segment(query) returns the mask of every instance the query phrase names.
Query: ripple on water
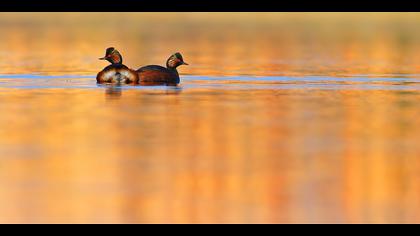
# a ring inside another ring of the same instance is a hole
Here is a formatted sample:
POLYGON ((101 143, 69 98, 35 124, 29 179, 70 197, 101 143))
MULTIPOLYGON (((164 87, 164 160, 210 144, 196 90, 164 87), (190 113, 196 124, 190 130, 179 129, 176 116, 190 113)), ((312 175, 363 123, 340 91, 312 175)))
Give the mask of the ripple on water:
MULTIPOLYGON (((181 85, 177 86, 186 89, 202 88, 207 89, 306 89, 352 89, 367 90, 371 89, 388 90, 416 90, 420 88, 420 77, 413 75, 408 75, 397 77, 373 77, 369 76, 343 77, 309 76, 301 77, 273 76, 264 77, 252 76, 231 76, 225 77, 203 76, 186 75, 182 77, 181 85)), ((31 89, 66 88, 74 88, 78 89, 83 88, 106 88, 110 86, 96 84, 95 76, 89 75, 57 75, 53 76, 34 74, 17 74, 13 75, 0 75, 0 88, 31 89)), ((165 89, 169 87, 163 86, 119 86, 123 89, 144 89, 148 90, 165 89)))

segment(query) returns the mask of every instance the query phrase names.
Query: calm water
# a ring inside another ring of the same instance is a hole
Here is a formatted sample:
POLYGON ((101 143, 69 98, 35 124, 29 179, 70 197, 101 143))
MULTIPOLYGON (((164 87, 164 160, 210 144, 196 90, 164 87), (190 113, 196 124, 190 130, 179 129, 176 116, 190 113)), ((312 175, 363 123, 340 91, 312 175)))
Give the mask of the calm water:
POLYGON ((420 14, 274 14, 247 14, 165 13, 119 14, 113 13, 11 14, 1 13, 0 33, 7 36, 0 42, 0 173, 0 222, 111 222, 141 223, 146 222, 203 223, 354 222, 420 222, 420 107, 418 103, 420 99, 420 34, 415 29, 420 22, 420 14), (106 86, 96 85, 95 74, 107 64, 97 60, 108 46, 115 46, 123 54, 125 63, 133 68, 147 64, 163 64, 172 51, 180 51, 190 66, 180 67, 181 85, 176 87, 106 86), (116 30, 122 34, 107 34, 116 30))

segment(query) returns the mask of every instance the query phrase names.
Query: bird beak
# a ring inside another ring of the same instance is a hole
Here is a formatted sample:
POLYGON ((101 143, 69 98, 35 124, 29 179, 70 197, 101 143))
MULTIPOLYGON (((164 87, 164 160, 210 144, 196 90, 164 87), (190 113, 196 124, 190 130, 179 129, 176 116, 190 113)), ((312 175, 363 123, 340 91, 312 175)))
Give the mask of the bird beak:
POLYGON ((183 61, 183 65, 190 65, 188 63, 184 62, 183 61))
POLYGON ((103 58, 99 58, 99 60, 105 60, 107 58, 105 57, 101 57, 103 58))

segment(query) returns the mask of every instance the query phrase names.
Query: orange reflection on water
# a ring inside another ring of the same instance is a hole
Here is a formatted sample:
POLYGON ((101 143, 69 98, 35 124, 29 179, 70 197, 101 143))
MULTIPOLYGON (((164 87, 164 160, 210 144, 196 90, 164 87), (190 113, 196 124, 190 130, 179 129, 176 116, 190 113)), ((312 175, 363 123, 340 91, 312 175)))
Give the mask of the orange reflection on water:
POLYGON ((418 76, 419 72, 419 13, 371 13, 139 13, 0 13, 0 33, 5 36, 0 43, 0 124, 0 222, 53 222, 136 223, 151 222, 190 223, 367 222, 419 222, 420 214, 420 167, 418 142, 420 138, 418 76), (123 53, 124 63, 134 68, 147 64, 164 64, 167 57, 175 51, 181 51, 189 65, 179 69, 182 82, 178 88, 124 88, 95 86, 94 75, 107 64, 97 60, 108 46, 114 46, 123 53), (345 81, 304 80, 313 75, 340 76, 350 79, 345 81), (291 76, 293 80, 264 80, 260 76, 291 76), (350 78, 361 74, 381 79, 369 81, 360 81, 350 78), (410 81, 396 82, 392 77, 411 77, 410 81), (39 74, 40 77, 26 77, 21 74, 39 74), (227 76, 217 81, 213 76, 227 76), (65 75, 76 75, 82 78, 70 78, 65 75), (44 77, 52 74, 58 78, 44 77), (185 75, 201 75, 192 78, 185 75))
POLYGON ((0 134, 0 198, 0 222, 418 222, 420 207, 417 200, 420 194, 418 182, 420 170, 418 141, 420 132, 418 119, 410 119, 419 115, 417 104, 419 93, 410 91, 306 90, 219 90, 192 89, 169 93, 156 91, 124 90, 117 95, 100 90, 46 89, 42 91, 32 90, 10 90, 1 92, 0 121, 3 125, 0 134))
POLYGON ((96 59, 104 54, 106 47, 114 46, 123 54, 125 63, 134 69, 147 64, 164 64, 167 58, 175 51, 180 51, 191 65, 181 68, 183 74, 207 75, 275 75, 298 76, 315 75, 350 76, 363 74, 376 76, 400 74, 419 74, 420 48, 419 44, 420 34, 417 29, 420 21, 420 14, 416 13, 1 13, 0 18, 0 33, 5 36, 0 43, 4 50, 0 53, 5 60, 0 61, 1 73, 29 73, 40 72, 46 74, 93 74, 105 66, 103 62, 96 59))

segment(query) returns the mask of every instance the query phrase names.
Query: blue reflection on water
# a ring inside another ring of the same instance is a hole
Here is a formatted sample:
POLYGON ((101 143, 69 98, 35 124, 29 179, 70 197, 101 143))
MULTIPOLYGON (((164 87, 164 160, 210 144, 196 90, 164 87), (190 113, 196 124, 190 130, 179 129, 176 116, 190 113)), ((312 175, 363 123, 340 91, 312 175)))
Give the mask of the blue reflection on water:
MULTIPOLYGON (((369 89, 392 90, 420 90, 420 76, 413 75, 402 77, 372 77, 368 76, 354 77, 338 77, 316 76, 295 77, 277 76, 230 76, 224 77, 183 75, 179 87, 186 89, 200 88, 211 89, 327 89, 331 89, 335 90, 340 89, 356 89, 365 90, 369 89)), ((36 74, 15 74, 13 75, 0 75, 0 88, 31 89, 53 88, 94 89, 103 89, 108 87, 96 84, 95 75, 53 75, 55 76, 36 74)), ((125 89, 164 90, 171 88, 166 86, 131 86, 127 85, 120 88, 125 89)))

